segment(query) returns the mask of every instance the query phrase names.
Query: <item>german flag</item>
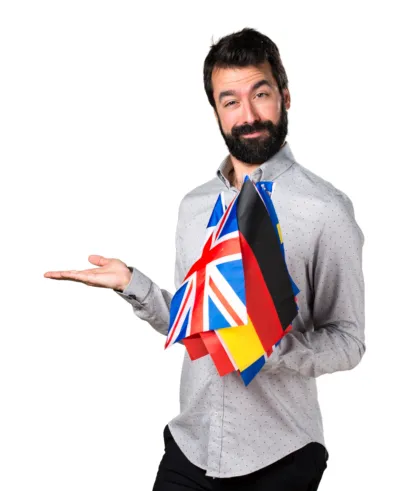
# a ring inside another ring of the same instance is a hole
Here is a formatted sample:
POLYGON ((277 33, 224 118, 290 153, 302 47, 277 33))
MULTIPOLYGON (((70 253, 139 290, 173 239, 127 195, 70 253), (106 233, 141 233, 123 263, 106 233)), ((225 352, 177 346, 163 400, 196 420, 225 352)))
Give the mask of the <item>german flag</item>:
POLYGON ((237 211, 237 218, 244 269, 247 311, 267 355, 272 354, 272 347, 282 338, 293 319, 297 314, 297 306, 291 280, 281 248, 283 242, 279 224, 274 224, 258 190, 251 180, 247 178, 238 196, 237 211))

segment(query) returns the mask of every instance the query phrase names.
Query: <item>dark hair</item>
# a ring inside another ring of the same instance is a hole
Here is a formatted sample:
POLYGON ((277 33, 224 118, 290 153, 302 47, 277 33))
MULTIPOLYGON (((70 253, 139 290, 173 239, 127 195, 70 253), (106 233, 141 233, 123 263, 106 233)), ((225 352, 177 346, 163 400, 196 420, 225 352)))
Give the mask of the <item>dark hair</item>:
POLYGON ((242 30, 223 37, 216 44, 212 44, 209 52, 205 59, 203 71, 204 85, 207 96, 211 106, 215 109, 216 106, 213 95, 212 78, 212 72, 215 67, 224 68, 254 66, 261 64, 267 61, 270 63, 273 76, 277 82, 280 93, 288 86, 288 79, 280 57, 279 51, 276 45, 271 39, 252 28, 244 28, 242 30))

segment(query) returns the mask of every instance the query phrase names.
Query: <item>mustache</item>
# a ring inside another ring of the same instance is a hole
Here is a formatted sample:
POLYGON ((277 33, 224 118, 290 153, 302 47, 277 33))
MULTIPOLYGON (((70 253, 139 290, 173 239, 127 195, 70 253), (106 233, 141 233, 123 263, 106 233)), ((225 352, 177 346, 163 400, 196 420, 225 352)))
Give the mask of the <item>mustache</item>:
POLYGON ((263 122, 256 122, 251 125, 247 124, 239 126, 232 128, 231 133, 233 137, 255 133, 260 131, 267 130, 270 132, 274 130, 275 125, 270 121, 268 120, 263 122))

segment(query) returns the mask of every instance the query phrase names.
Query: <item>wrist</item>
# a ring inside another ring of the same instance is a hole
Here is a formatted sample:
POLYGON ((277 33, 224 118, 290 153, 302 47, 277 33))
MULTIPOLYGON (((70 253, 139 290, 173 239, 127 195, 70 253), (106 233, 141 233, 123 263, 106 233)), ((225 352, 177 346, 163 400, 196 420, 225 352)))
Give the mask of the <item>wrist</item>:
POLYGON ((121 284, 116 290, 122 292, 124 291, 131 281, 133 275, 133 271, 129 268, 129 269, 125 276, 124 275, 124 279, 121 284))

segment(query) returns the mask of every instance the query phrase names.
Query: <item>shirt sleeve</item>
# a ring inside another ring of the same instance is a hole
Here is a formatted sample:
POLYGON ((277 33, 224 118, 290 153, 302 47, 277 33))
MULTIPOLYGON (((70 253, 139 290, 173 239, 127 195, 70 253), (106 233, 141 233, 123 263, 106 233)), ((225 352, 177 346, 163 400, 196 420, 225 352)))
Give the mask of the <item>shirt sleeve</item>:
POLYGON ((114 290, 121 297, 131 304, 134 314, 141 319, 148 322, 156 331, 166 336, 168 332, 169 322, 170 303, 173 295, 166 290, 161 288, 140 270, 134 267, 130 267, 132 274, 131 280, 125 289, 121 292, 114 290))
POLYGON ((309 377, 317 377, 324 374, 353 369, 359 362, 366 351, 365 340, 364 281, 362 267, 362 249, 364 242, 364 236, 355 219, 353 205, 348 197, 343 193, 336 196, 327 206, 327 211, 323 214, 324 224, 311 254, 310 265, 312 284, 312 309, 313 329, 306 332, 292 331, 285 335, 278 347, 278 367, 283 366, 309 377))

